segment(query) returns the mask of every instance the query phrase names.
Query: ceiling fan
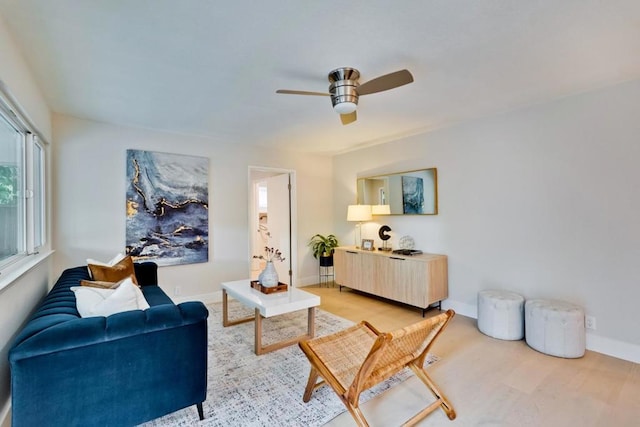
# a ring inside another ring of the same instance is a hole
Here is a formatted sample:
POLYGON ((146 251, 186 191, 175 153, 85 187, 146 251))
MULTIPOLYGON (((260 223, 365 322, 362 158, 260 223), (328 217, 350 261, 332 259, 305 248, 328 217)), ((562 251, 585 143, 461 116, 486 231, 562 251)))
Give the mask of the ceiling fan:
POLYGON ((331 71, 328 75, 328 79, 330 83, 329 93, 280 89, 275 93, 284 94, 324 96, 330 96, 334 110, 339 114, 343 125, 345 125, 355 122, 357 118, 356 110, 358 102, 359 96, 381 92, 408 84, 414 81, 411 73, 405 69, 386 74, 368 81, 362 84, 358 82, 360 74, 357 69, 349 67, 342 67, 331 71))

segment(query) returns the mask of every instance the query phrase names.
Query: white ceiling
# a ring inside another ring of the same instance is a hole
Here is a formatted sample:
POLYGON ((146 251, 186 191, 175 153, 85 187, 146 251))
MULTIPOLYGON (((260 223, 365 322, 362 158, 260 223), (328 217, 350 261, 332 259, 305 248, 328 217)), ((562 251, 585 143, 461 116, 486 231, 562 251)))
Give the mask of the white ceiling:
POLYGON ((387 141, 451 124, 557 98, 640 77, 640 0, 364 0, 360 1, 248 0, 215 1, 191 0, 0 0, 0 12, 12 31, 53 111, 98 121, 213 137, 219 141, 237 144, 257 144, 312 152, 333 153, 365 145, 387 141), (405 67, 414 74, 414 84, 360 98, 357 123, 343 127, 328 98, 274 94, 280 88, 326 92, 328 71, 343 65, 360 69, 362 82, 405 67))

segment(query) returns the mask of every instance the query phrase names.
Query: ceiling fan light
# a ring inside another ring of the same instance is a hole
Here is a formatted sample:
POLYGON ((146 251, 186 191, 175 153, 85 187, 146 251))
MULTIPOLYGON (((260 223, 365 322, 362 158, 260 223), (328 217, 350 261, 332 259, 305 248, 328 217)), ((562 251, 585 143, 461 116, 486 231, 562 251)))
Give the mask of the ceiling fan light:
POLYGON ((335 105, 334 106, 334 111, 339 114, 350 114, 357 110, 357 104, 353 102, 342 102, 335 105))

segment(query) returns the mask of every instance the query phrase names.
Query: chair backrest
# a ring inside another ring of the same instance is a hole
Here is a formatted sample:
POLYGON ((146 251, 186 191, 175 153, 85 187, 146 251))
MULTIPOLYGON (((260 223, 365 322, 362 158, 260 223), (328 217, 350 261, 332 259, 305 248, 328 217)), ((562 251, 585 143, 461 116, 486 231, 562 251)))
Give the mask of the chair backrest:
POLYGON ((424 364, 424 360, 431 346, 436 338, 455 314, 454 310, 449 310, 438 315, 397 330, 391 333, 381 333, 377 339, 355 378, 350 390, 355 391, 361 391, 387 379, 407 366, 415 360, 420 367, 424 364))

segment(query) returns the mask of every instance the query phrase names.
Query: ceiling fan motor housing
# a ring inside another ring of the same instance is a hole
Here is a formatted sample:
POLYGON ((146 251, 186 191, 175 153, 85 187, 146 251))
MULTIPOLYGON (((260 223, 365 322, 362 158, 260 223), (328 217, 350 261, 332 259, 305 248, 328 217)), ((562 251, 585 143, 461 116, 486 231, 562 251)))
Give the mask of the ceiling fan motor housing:
POLYGON ((336 105, 344 103, 352 103, 357 105, 358 101, 358 95, 356 89, 359 84, 358 81, 360 74, 357 69, 346 67, 333 70, 329 73, 328 78, 330 82, 329 91, 331 95, 332 104, 335 110, 336 105))

